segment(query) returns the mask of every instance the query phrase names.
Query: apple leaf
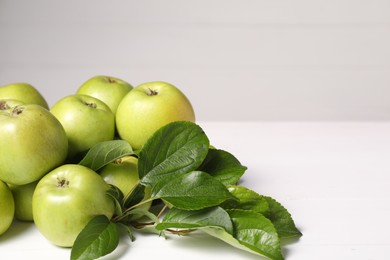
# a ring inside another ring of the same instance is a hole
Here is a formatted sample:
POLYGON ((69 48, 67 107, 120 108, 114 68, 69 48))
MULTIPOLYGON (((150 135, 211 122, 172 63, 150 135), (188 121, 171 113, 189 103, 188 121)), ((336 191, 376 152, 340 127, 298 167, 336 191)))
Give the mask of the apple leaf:
POLYGON ((153 186, 151 195, 153 199, 162 199, 177 208, 187 210, 196 210, 218 205, 223 202, 230 199, 236 199, 221 182, 204 172, 198 171, 193 171, 191 172, 167 177, 159 181, 153 186))
POLYGON ((192 171, 198 168, 205 158, 207 154, 209 146, 209 140, 201 127, 194 123, 186 121, 177 121, 168 124, 162 127, 151 136, 140 151, 138 165, 139 175, 142 184, 149 186, 153 186, 160 180, 168 176, 174 176, 192 171))
POLYGON ((233 223, 234 231, 234 238, 237 239, 240 244, 255 252, 256 252, 271 259, 279 260, 284 259, 281 253, 281 249, 280 242, 277 232, 272 223, 272 222, 261 214, 248 210, 238 210, 229 210, 227 211, 229 214, 233 223))
POLYGON ((221 181, 225 185, 232 185, 237 183, 244 173, 248 167, 242 165, 237 158, 230 153, 226 151, 217 149, 209 149, 208 153, 204 161, 198 170, 206 172, 213 176, 217 179, 221 181))
POLYGON ((144 198, 145 194, 145 186, 144 186, 140 184, 136 185, 130 193, 126 195, 126 196, 123 203, 124 208, 129 208, 134 205, 135 205, 140 202, 144 198))
POLYGON ((226 209, 237 209, 250 210, 262 214, 266 217, 272 222, 276 229, 280 238, 287 238, 298 237, 302 235, 300 231, 296 227, 294 222, 289 212, 281 204, 271 197, 265 196, 260 195, 254 191, 242 186, 232 186, 228 186, 228 190, 239 200, 237 201, 228 201, 220 206, 226 209))
POLYGON ((278 233, 280 238, 288 238, 299 237, 303 235, 297 228, 293 220, 291 214, 287 210, 287 209, 274 199, 268 196, 264 196, 269 205, 269 209, 264 214, 267 218, 271 220, 275 227, 278 233))
POLYGON ((109 163, 114 161, 127 155, 133 155, 134 152, 131 146, 127 141, 123 140, 112 140, 108 141, 101 142, 90 148, 86 155, 84 157, 79 163, 79 164, 90 168, 95 171, 100 169, 109 163))
POLYGON ((109 184, 109 190, 107 190, 106 194, 113 198, 115 205, 115 214, 120 216, 121 215, 123 214, 122 207, 122 202, 124 198, 124 196, 120 189, 116 186, 111 184, 109 184))
POLYGON ((156 227, 157 230, 162 230, 170 228, 200 229, 210 227, 223 228, 227 233, 233 234, 233 226, 230 217, 227 212, 223 209, 219 207, 213 207, 205 209, 190 211, 173 208, 168 211, 161 223, 159 223, 156 227))
POLYGON ((117 226, 115 223, 110 221, 106 216, 102 215, 98 215, 93 218, 85 227, 78 236, 75 241, 71 251, 71 260, 83 260, 96 259, 100 257, 108 254, 115 250, 119 243, 119 234, 117 226))

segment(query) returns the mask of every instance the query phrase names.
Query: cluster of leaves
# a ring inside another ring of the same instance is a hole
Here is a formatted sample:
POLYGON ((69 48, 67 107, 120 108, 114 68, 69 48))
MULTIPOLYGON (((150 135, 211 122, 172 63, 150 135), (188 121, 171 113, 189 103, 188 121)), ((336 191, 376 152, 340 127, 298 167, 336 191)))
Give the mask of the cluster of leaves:
POLYGON ((115 216, 111 220, 104 216, 97 216, 91 220, 76 240, 71 253, 71 259, 95 259, 110 253, 118 246, 119 238, 118 228, 126 228, 131 240, 135 240, 135 231, 151 232, 166 236, 166 232, 181 234, 188 234, 195 230, 199 230, 224 241, 235 247, 272 259, 282 259, 280 239, 302 236, 289 213, 280 203, 270 197, 260 195, 254 191, 237 184, 247 169, 233 155, 226 151, 209 147, 209 139, 199 125, 189 122, 174 122, 158 130, 147 142, 139 152, 134 152, 127 142, 118 140, 101 143, 90 149, 80 163, 96 171, 111 162, 126 155, 138 156, 138 171, 140 182, 129 194, 123 194, 114 185, 108 193, 114 198, 117 206, 115 216), (141 205, 153 201, 153 207, 148 210, 142 209, 141 205), (149 189, 151 196, 144 200, 145 192, 149 189))

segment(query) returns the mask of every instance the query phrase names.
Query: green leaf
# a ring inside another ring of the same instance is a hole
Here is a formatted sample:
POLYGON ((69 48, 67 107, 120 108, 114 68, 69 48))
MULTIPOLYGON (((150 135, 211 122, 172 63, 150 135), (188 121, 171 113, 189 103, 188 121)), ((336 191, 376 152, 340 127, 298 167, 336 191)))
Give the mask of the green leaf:
POLYGON ((158 182, 152 189, 151 197, 154 199, 162 199, 177 208, 187 210, 195 210, 218 205, 223 202, 230 199, 236 199, 227 189, 223 184, 206 173, 198 171, 194 171, 185 174, 181 174, 167 177, 158 182))
POLYGON ((287 210, 287 209, 274 199, 268 196, 264 196, 269 205, 269 209, 264 214, 267 218, 271 220, 277 230, 278 233, 281 238, 288 238, 299 237, 303 235, 297 228, 293 220, 291 214, 287 210))
POLYGON ((202 164, 199 168, 200 171, 203 171, 208 173, 216 178, 220 181, 225 185, 231 185, 236 184, 245 172, 247 167, 242 165, 239 160, 230 153, 226 151, 222 150, 214 149, 209 149, 207 156, 202 164))
POLYGON ((71 255, 71 260, 87 260, 96 259, 103 256, 108 254, 115 250, 119 243, 119 235, 117 227, 115 223, 111 222, 106 216, 102 215, 98 215, 91 220, 81 232, 76 239, 72 248, 71 255))
POLYGON ((234 238, 242 245, 253 251, 270 258, 271 259, 279 260, 284 258, 282 257, 280 243, 278 235, 271 221, 262 215, 258 213, 248 210, 227 210, 230 216, 233 223, 234 229, 234 238))
POLYGON ((178 228, 197 229, 209 227, 214 227, 223 228, 227 232, 233 234, 233 226, 230 217, 226 211, 219 207, 213 207, 204 209, 192 211, 182 210, 175 208, 170 209, 164 218, 162 222, 155 227, 159 230, 162 230, 170 228, 178 228))
POLYGON ((137 184, 131 191, 130 193, 126 195, 125 199, 123 204, 124 208, 129 208, 134 205, 142 201, 145 195, 145 186, 141 185, 142 184, 137 184))
POLYGON ((111 140, 109 141, 105 141, 97 144, 90 149, 84 157, 79 163, 79 164, 90 168, 95 171, 100 169, 109 163, 114 161, 127 155, 132 155, 135 153, 129 143, 124 140, 111 140))
POLYGON ((209 145, 209 141, 201 127, 196 124, 191 122, 177 121, 169 124, 156 131, 148 140, 140 151, 138 165, 140 179, 143 185, 152 186, 162 179, 169 176, 178 176, 178 174, 186 173, 197 169, 207 155, 209 145))
POLYGON ((115 205, 115 214, 120 216, 123 212, 122 211, 122 203, 124 196, 122 192, 117 186, 110 184, 109 185, 109 190, 107 190, 106 194, 113 198, 115 205))
POLYGON ((276 229, 278 233, 280 238, 288 238, 297 237, 302 235, 300 231, 296 227, 294 222, 289 212, 281 204, 271 197, 265 196, 260 195, 254 191, 242 186, 228 186, 228 190, 239 200, 237 201, 228 201, 220 206, 226 209, 236 209, 251 210, 262 214, 266 217, 271 220, 276 229))

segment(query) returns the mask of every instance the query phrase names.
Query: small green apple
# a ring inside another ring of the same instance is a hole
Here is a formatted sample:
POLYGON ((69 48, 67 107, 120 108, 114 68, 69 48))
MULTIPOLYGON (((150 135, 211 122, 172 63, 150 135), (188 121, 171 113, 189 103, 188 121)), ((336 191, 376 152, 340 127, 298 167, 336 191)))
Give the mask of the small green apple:
MULTIPOLYGON (((126 156, 120 159, 119 159, 112 163, 110 163, 102 168, 99 173, 106 182, 115 186, 119 188, 124 195, 125 196, 129 194, 139 183, 138 166, 138 158, 131 156, 126 156)), ((152 201, 147 201, 138 207, 142 209, 147 210, 151 207, 152 201)), ((143 201, 149 199, 151 195, 151 188, 146 186, 145 191, 145 195, 143 201)), ((133 219, 135 219, 139 216, 133 216, 133 219)))
POLYGON ((49 109, 49 107, 46 100, 36 88, 30 84, 26 83, 11 83, 13 84, 8 84, 1 87, 0 88, 0 99, 10 99, 19 100, 25 103, 26 104, 36 104, 41 106, 47 109, 49 109))
POLYGON ((134 87, 127 82, 121 79, 113 77, 101 75, 99 75, 89 79, 80 86, 76 93, 77 94, 82 94, 91 96, 96 98, 106 103, 110 108, 115 115, 118 106, 120 102, 126 94, 132 90, 134 87))
POLYGON ((15 206, 15 218, 21 221, 33 221, 32 208, 32 197, 36 186, 38 182, 39 181, 36 181, 31 183, 23 185, 15 185, 9 184, 9 186, 12 192, 14 198, 15 206))
POLYGON ((36 181, 49 171, 63 163, 67 157, 68 142, 65 131, 61 124, 49 111, 38 105, 32 104, 27 104, 13 107, 6 110, 0 110, 0 179, 7 183, 17 185, 22 185, 36 181))
POLYGON ((53 170, 43 177, 38 183, 33 194, 32 205, 34 220, 36 227, 44 237, 57 246, 66 247, 72 247, 76 238, 81 231, 92 218, 97 215, 106 215, 110 220, 114 213, 115 205, 111 197, 106 193, 109 188, 108 184, 94 171, 86 167, 75 164, 65 164, 53 170))
POLYGON ((4 234, 9 228, 11 225, 13 221, 15 209, 14 201, 12 193, 7 184, 0 180, 0 231, 0 235, 4 234))
POLYGON ((118 107, 116 115, 116 125, 118 133, 121 139, 128 141, 135 150, 140 149, 150 136, 161 127, 174 121, 195 121, 195 116, 193 108, 187 97, 176 87, 168 83, 159 81, 154 81, 141 84, 128 93, 122 100, 118 107))
POLYGON ((115 117, 110 108, 102 101, 90 96, 78 94, 74 94, 63 98, 53 105, 50 111, 61 123, 63 125, 69 141, 69 148, 68 157, 71 158, 78 154, 87 150, 99 142, 106 141, 114 139, 115 131, 115 117))

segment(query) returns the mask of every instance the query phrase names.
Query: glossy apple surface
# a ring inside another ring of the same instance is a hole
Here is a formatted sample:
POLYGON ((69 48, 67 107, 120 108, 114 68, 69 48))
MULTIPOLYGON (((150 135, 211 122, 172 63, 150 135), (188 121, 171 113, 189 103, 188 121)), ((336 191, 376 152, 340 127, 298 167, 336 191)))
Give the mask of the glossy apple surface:
POLYGON ((53 105, 50 111, 61 123, 64 128, 69 141, 69 148, 68 157, 71 158, 78 154, 87 150, 99 142, 111 140, 114 138, 115 132, 115 117, 111 110, 103 101, 87 95, 76 94, 74 95, 66 96, 53 105))
POLYGON ((114 114, 115 114, 118 106, 120 102, 126 94, 132 90, 134 87, 127 82, 121 79, 113 77, 101 75, 99 75, 89 79, 80 86, 76 93, 77 94, 82 94, 91 96, 96 98, 102 101, 108 105, 114 114))
POLYGON ((63 163, 67 157, 68 142, 65 131, 60 123, 49 111, 38 105, 32 104, 13 107, 6 110, 0 110, 0 179, 7 183, 17 185, 22 185, 36 181, 49 171, 63 163))
POLYGON ((66 247, 71 247, 79 233, 92 218, 97 215, 105 215, 110 219, 114 212, 114 201, 105 193, 109 188, 108 184, 97 173, 86 167, 74 164, 65 164, 53 170, 46 175, 38 182, 33 195, 33 211, 34 221, 37 228, 43 236, 57 246, 66 247))
POLYGON ((21 221, 33 221, 32 204, 32 197, 36 186, 38 182, 38 181, 35 182, 23 185, 13 185, 9 184, 9 186, 12 192, 14 198, 15 206, 15 218, 21 221))
POLYGON ((0 180, 0 235, 1 235, 7 231, 11 225, 14 217, 14 201, 12 193, 7 184, 0 180))
POLYGON ((176 87, 169 83, 158 81, 144 83, 136 87, 124 97, 118 107, 116 115, 116 125, 118 133, 121 139, 128 141, 135 150, 140 149, 149 137, 159 128, 173 121, 195 121, 195 116, 193 108, 188 98, 176 87))
POLYGON ((47 109, 49 109, 47 102, 40 92, 33 86, 31 84, 25 83, 11 83, 13 84, 8 84, 0 87, 0 99, 10 99, 19 100, 25 103, 26 104, 36 104, 41 106, 47 109))

